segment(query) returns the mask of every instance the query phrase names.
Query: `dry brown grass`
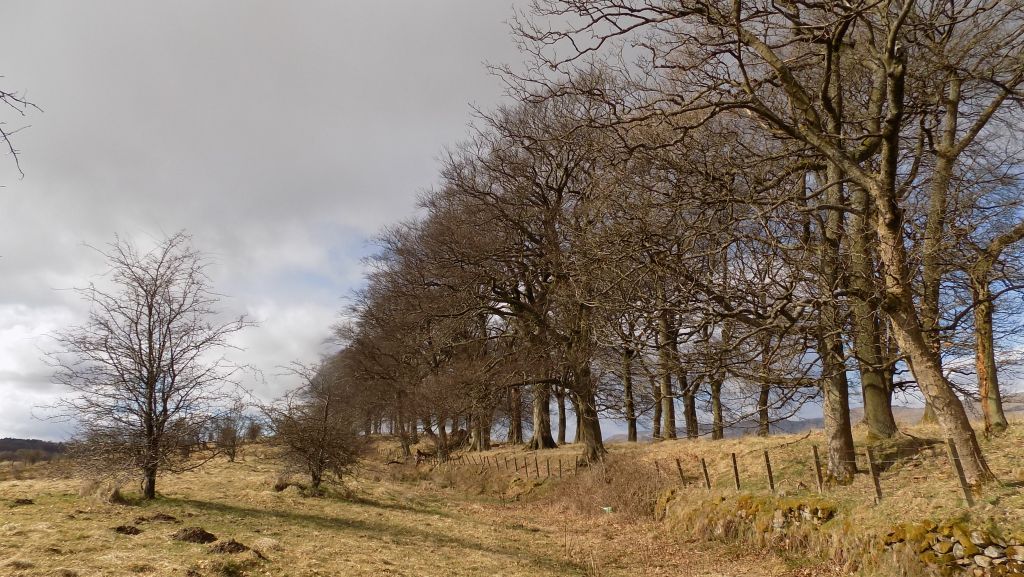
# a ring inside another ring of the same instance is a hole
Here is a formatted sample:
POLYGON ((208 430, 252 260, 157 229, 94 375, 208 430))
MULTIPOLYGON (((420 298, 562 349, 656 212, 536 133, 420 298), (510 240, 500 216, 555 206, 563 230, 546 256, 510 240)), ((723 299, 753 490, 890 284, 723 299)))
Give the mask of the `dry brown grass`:
MULTIPOLYGON (((817 494, 811 445, 818 445, 824 458, 824 439, 821 432, 760 438, 754 436, 718 441, 707 439, 665 441, 653 444, 609 444, 609 460, 601 475, 602 465, 573 475, 571 464, 580 448, 570 446, 538 453, 500 446, 482 455, 486 463, 498 458, 497 470, 503 474, 506 459, 530 462, 530 479, 535 475, 533 463, 536 455, 544 478, 546 460, 562 460, 567 476, 561 482, 540 480, 540 502, 564 515, 589 519, 580 523, 625 523, 646 518, 654 508, 657 489, 671 487, 690 510, 661 530, 675 538, 696 539, 750 551, 769 549, 785 558, 787 566, 794 572, 847 574, 855 569, 864 575, 923 575, 927 573, 913 555, 901 550, 886 551, 877 547, 882 535, 899 523, 927 520, 942 521, 958 520, 981 527, 998 527, 1001 533, 1024 535, 1024 422, 1017 421, 1006 434, 979 441, 999 482, 982 487, 974 507, 967 508, 937 427, 903 425, 900 438, 882 442, 870 442, 862 426, 855 429, 860 473, 851 485, 826 487, 824 495, 817 494), (735 522, 735 500, 745 495, 771 500, 763 456, 766 449, 771 457, 777 496, 829 500, 839 513, 824 531, 805 527, 777 539, 768 539, 752 525, 735 522), (864 449, 869 443, 880 466, 883 501, 876 505, 864 449), (741 479, 741 491, 734 490, 730 453, 736 453, 741 479), (706 461, 713 486, 711 492, 704 488, 699 461, 702 456, 706 461), (612 506, 616 513, 602 514, 604 506, 612 506), (683 469, 682 481, 677 471, 676 459, 683 469), (715 513, 717 503, 722 503, 721 514, 715 513)), ((586 555, 574 552, 572 558, 585 565, 586 555)), ((522 467, 515 477, 524 478, 522 467)))
MULTIPOLYGON (((393 466, 367 461, 343 491, 333 487, 325 497, 307 498, 294 486, 279 492, 272 490, 281 468, 266 450, 254 450, 241 462, 215 461, 196 471, 160 479, 160 498, 150 503, 115 504, 97 496, 105 492, 100 484, 83 491, 82 480, 47 476, 45 468, 37 470, 34 478, 0 482, 0 576, 226 576, 241 575, 304 576, 538 576, 717 575, 721 560, 701 547, 684 555, 677 542, 663 543, 653 525, 635 525, 613 515, 593 522, 526 498, 515 501, 493 492, 528 485, 540 493, 552 484, 482 470, 456 469, 397 473, 404 481, 391 480, 393 466), (169 535, 184 527, 201 527, 224 541, 232 538, 260 553, 222 554, 211 552, 210 546, 172 540, 169 535), (117 534, 113 528, 126 525, 140 528, 138 535, 117 534), (177 518, 181 523, 151 519, 159 513, 177 518), (10 506, 18 498, 33 499, 33 505, 10 506), (658 553, 666 547, 671 557, 658 553)), ((779 575, 767 572, 749 572, 755 565, 746 554, 728 565, 737 569, 726 574, 779 575)))
POLYGON ((545 497, 551 505, 560 505, 580 515, 600 515, 615 514, 627 521, 655 521, 655 505, 664 491, 678 485, 678 479, 663 475, 650 463, 636 460, 625 454, 612 454, 605 461, 583 469, 578 473, 567 477, 545 497))
MULTIPOLYGON (((876 447, 888 462, 881 481, 886 500, 874 506, 870 478, 859 474, 852 486, 830 488, 826 496, 841 512, 830 532, 800 531, 787 536, 787 543, 770 542, 742 525, 718 528, 710 504, 735 502, 729 454, 737 452, 744 495, 768 497, 762 450, 770 450, 779 491, 795 497, 816 495, 810 446, 823 443, 820 435, 667 442, 650 445, 611 444, 608 463, 576 472, 573 464, 578 446, 537 453, 502 447, 485 454, 487 465, 418 466, 368 459, 344 489, 332 487, 324 497, 308 498, 295 486, 273 491, 282 467, 267 449, 250 450, 243 462, 215 461, 197 471, 161 479, 159 500, 138 504, 129 489, 126 504, 109 502, 110 487, 84 484, 47 465, 36 465, 0 482, 0 575, 170 575, 207 576, 254 575, 309 576, 319 575, 610 576, 815 575, 857 566, 880 575, 901 566, 900 552, 870 551, 871 537, 902 521, 959 518, 1018 530, 1024 526, 1024 424, 1016 424, 1006 436, 981 441, 994 470, 1007 485, 987 487, 975 508, 967 511, 943 452, 910 438, 876 447), (225 541, 232 538, 260 553, 215 554, 207 546, 172 541, 169 534, 185 526, 201 526, 225 541), (671 524, 652 521, 655 496, 671 487, 691 506, 671 524), (715 488, 709 493, 700 482, 698 457, 706 458, 715 488), (137 522, 160 512, 183 522, 137 522), (142 529, 139 535, 117 534, 112 528, 130 524, 142 529), (677 457, 685 470, 682 482, 674 466, 677 457), (32 505, 13 505, 14 499, 33 499, 32 505), (557 478, 561 458, 563 479, 557 478)), ((938 436, 934 429, 907 429, 916 439, 938 436)))
MULTIPOLYGON (((975 507, 968 509, 942 443, 940 431, 936 427, 904 426, 905 434, 898 439, 871 444, 877 461, 884 461, 880 475, 883 498, 882 505, 875 505, 873 485, 868 470, 864 449, 868 444, 865 429, 855 428, 859 473, 851 486, 827 487, 824 494, 837 502, 856 524, 882 528, 901 522, 931 518, 936 520, 959 518, 985 519, 1014 530, 1024 530, 1024 422, 1018 422, 1004 435, 980 441, 992 469, 1001 483, 982 488, 975 507)), ((703 457, 707 463, 715 494, 734 494, 730 453, 737 453, 743 492, 769 494, 763 451, 769 450, 778 493, 787 494, 817 494, 811 445, 825 446, 820 431, 807 435, 782 435, 765 438, 753 437, 715 441, 704 439, 671 441, 620 450, 638 453, 637 457, 647 461, 659 460, 664 466, 679 457, 688 478, 692 474, 694 482, 685 489, 699 495, 706 492, 699 477, 699 458, 703 457)))

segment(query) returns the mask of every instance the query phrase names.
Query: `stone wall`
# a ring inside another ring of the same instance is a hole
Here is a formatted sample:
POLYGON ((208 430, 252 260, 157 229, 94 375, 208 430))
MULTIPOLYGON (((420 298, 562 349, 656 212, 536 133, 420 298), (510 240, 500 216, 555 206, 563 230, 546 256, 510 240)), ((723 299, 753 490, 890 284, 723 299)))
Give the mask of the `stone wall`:
POLYGON ((923 563, 940 569, 942 573, 951 575, 962 573, 979 577, 1024 577, 1024 535, 1001 536, 998 531, 974 527, 962 522, 949 522, 940 524, 929 521, 915 523, 907 523, 896 526, 886 536, 883 543, 890 548, 902 544, 913 549, 923 563))
POLYGON ((727 541, 745 541, 758 545, 797 551, 803 548, 806 555, 844 558, 847 569, 855 569, 867 563, 904 563, 904 567, 917 566, 921 572, 951 576, 984 577, 1024 577, 1024 534, 1007 534, 991 526, 983 527, 961 521, 903 523, 890 528, 853 526, 848 514, 831 501, 815 496, 769 496, 753 494, 711 494, 698 498, 674 489, 663 493, 657 504, 657 515, 667 523, 694 536, 727 541))

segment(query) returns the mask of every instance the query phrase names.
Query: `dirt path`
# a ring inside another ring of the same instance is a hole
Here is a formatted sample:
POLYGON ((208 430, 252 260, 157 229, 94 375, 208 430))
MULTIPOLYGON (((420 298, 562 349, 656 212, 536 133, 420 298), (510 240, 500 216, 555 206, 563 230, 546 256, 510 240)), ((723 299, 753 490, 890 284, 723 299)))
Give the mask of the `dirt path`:
POLYGON ((372 576, 442 577, 640 576, 776 576, 785 574, 781 563, 763 560, 754 552, 715 550, 656 535, 655 527, 619 524, 612 514, 606 518, 571 519, 539 506, 506 505, 444 489, 364 479, 357 484, 354 498, 303 498, 294 488, 278 493, 271 490, 277 467, 252 458, 244 463, 218 463, 195 472, 170 478, 161 486, 162 499, 140 506, 113 505, 78 495, 79 482, 58 480, 9 481, 0 483, 0 575, 56 575, 64 577, 103 575, 162 575, 372 576), (168 536, 185 526, 200 526, 225 541, 230 538, 260 550, 265 560, 251 553, 228 555, 209 552, 209 546, 175 541, 168 536), (138 535, 117 534, 112 528, 129 524, 142 530, 138 535), (159 512, 176 518, 178 522, 139 520, 159 512), (12 505, 15 498, 32 498, 33 504, 12 505))

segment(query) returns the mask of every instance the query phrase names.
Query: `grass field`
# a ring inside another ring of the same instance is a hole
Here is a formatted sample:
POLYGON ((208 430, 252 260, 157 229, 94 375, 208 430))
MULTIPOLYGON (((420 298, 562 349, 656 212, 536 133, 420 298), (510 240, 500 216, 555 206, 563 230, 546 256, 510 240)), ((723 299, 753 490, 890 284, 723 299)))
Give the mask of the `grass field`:
MULTIPOLYGON (((270 448, 250 446, 239 463, 217 459, 192 472, 161 477, 155 502, 135 502, 128 487, 128 503, 112 504, 94 484, 61 475, 61 463, 36 465, 18 470, 0 462, 0 576, 119 576, 123 575, 200 576, 540 576, 801 576, 841 574, 824 548, 799 552, 768 551, 749 542, 720 542, 653 519, 654 501, 665 488, 674 488, 698 517, 711 504, 734 498, 730 453, 737 453, 743 494, 770 496, 763 459, 764 450, 772 456, 778 494, 816 498, 811 445, 824 443, 820 431, 803 435, 611 445, 608 464, 574 475, 575 446, 537 453, 500 447, 483 455, 488 464, 449 466, 394 464, 374 451, 360 464, 355 475, 321 497, 306 497, 294 486, 280 492, 272 490, 282 471, 270 448), (187 527, 201 527, 219 539, 210 545, 173 540, 170 535, 187 527), (235 554, 214 551, 232 539, 252 549, 235 554), (700 456, 706 460, 714 489, 705 490, 698 466, 700 456), (514 459, 530 461, 530 473, 504 467, 514 459), (138 528, 134 535, 115 532, 120 525, 138 528), (556 478, 560 459, 565 478, 556 478), (614 513, 602 513, 603 506, 614 506, 614 513), (685 473, 680 483, 676 459, 685 473), (553 478, 546 478, 550 458, 553 478)), ((973 508, 966 507, 936 430, 911 426, 900 439, 872 445, 882 470, 883 503, 876 505, 869 475, 859 474, 852 486, 826 488, 824 497, 836 505, 843 533, 871 542, 901 521, 961 519, 984 526, 993 524, 1011 532, 1024 531, 1024 425, 1018 422, 1007 434, 981 442, 1000 484, 987 485, 973 508)), ((385 455, 396 446, 380 440, 377 445, 385 455)), ((858 428, 858 447, 865 447, 864 431, 858 428)))
POLYGON ((81 496, 83 481, 52 476, 53 468, 45 465, 28 470, 25 478, 0 481, 0 576, 219 575, 315 576, 517 576, 736 575, 775 576, 789 574, 786 563, 756 551, 740 554, 714 546, 666 537, 653 522, 629 522, 617 516, 578 516, 540 500, 509 501, 490 495, 473 495, 456 488, 444 489, 432 481, 395 482, 385 463, 368 460, 343 491, 316 498, 303 497, 295 487, 279 492, 271 490, 280 470, 266 449, 255 448, 240 462, 215 461, 197 471, 161 478, 158 500, 146 503, 112 504, 95 495, 81 496), (185 527, 201 527, 219 538, 212 546, 171 540, 170 535, 185 527), (231 539, 258 550, 234 554, 214 553, 210 548, 231 539), (118 534, 113 528, 128 524, 142 531, 135 535, 118 534), (150 520, 157 513, 173 517, 178 521, 150 520), (32 504, 16 504, 17 499, 30 499, 32 504))

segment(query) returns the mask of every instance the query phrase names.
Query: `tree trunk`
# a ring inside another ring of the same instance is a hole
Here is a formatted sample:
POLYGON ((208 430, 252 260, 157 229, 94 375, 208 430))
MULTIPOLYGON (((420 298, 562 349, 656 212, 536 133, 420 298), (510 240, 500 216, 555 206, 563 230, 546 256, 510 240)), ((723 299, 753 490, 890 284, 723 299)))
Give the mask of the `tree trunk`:
POLYGON ((988 435, 999 434, 1007 429, 1008 423, 1003 409, 994 350, 993 325, 993 306, 991 293, 987 278, 976 279, 972 280, 972 295, 974 302, 974 322, 976 346, 975 345, 977 380, 984 421, 985 431, 988 435))
POLYGON ((480 451, 481 440, 479 422, 479 418, 474 418, 471 413, 470 417, 469 430, 470 435, 469 450, 472 451, 480 451))
MULTIPOLYGON (((839 484, 851 483, 856 470, 855 455, 849 406, 849 387, 846 371, 844 345, 841 337, 845 327, 845 320, 840 306, 833 295, 844 287, 841 269, 842 259, 840 248, 844 232, 843 213, 833 209, 826 209, 821 216, 822 224, 818 240, 818 279, 822 300, 818 321, 818 350, 822 365, 820 384, 823 396, 824 430, 827 443, 828 471, 829 477, 839 484)), ((845 206, 844 175, 834 163, 830 163, 825 173, 818 173, 815 180, 821 185, 829 184, 824 195, 825 203, 830 206, 845 206)))
POLYGON ((573 410, 575 417, 575 424, 574 439, 572 444, 577 444, 581 442, 581 416, 577 409, 579 403, 578 401, 573 403, 573 410))
MULTIPOLYGON (((760 346, 761 350, 760 359, 761 370, 759 391, 757 407, 758 419, 758 427, 757 436, 766 437, 770 434, 770 419, 769 408, 771 388, 771 336, 766 333, 759 336, 760 346)), ((762 299, 762 305, 764 305, 764 299, 762 299)))
POLYGON ((719 440, 724 439, 724 420, 721 393, 723 384, 723 380, 719 374, 713 376, 710 384, 710 388, 712 415, 712 440, 719 440))
POLYGON ((446 417, 443 415, 439 415, 438 419, 437 444, 437 456, 442 462, 447 461, 448 455, 448 434, 446 428, 446 417))
POLYGON ((660 440, 662 437, 661 431, 662 415, 661 388, 657 381, 656 376, 652 374, 649 378, 654 399, 652 423, 652 440, 660 440))
POLYGON ((851 214, 850 221, 851 254, 848 278, 852 295, 850 302, 853 325, 854 348, 858 363, 864 407, 864 420, 868 427, 869 437, 880 439, 891 438, 898 430, 892 411, 891 397, 894 389, 891 371, 886 370, 887 360, 883 354, 880 318, 881 312, 878 308, 874 279, 874 261, 870 230, 868 226, 872 207, 866 191, 861 187, 853 186, 852 191, 852 203, 860 212, 851 214))
POLYGON ((849 408, 848 383, 845 366, 842 361, 843 349, 842 343, 837 337, 828 335, 827 325, 822 329, 827 333, 821 337, 820 351, 824 373, 821 379, 821 386, 823 397, 824 428, 827 448, 828 476, 841 485, 851 483, 856 472, 855 454, 849 408))
POLYGON ((155 491, 157 474, 159 469, 161 444, 156 422, 157 408, 157 399, 155 382, 147 381, 146 393, 147 397, 147 412, 144 419, 146 445, 143 466, 144 481, 143 488, 143 498, 147 500, 154 499, 156 495, 155 491))
POLYGON ((661 428, 662 436, 667 439, 673 439, 677 438, 675 417, 674 394, 672 385, 673 359, 676 346, 672 334, 672 330, 668 311, 663 309, 659 315, 657 340, 659 361, 660 393, 662 405, 662 415, 663 423, 661 428))
POLYGON ((769 402, 770 398, 770 384, 766 382, 761 382, 758 400, 758 430, 757 435, 763 437, 767 437, 770 432, 769 402))
POLYGON ((396 421, 393 425, 394 432, 398 434, 402 452, 405 457, 411 456, 410 441, 405 420, 405 416, 403 411, 400 406, 396 416, 396 421))
MULTIPOLYGON (((966 478, 973 485, 979 485, 994 478, 981 451, 963 405, 943 373, 938 353, 927 339, 916 309, 910 283, 907 253, 903 243, 902 214, 892 195, 895 188, 885 187, 872 191, 878 208, 874 226, 878 237, 879 256, 884 268, 886 295, 883 307, 891 321, 892 333, 900 349, 909 359, 922 392, 928 400, 945 435, 953 440, 962 461, 966 478)), ((888 169, 895 172, 894 166, 888 169)))
POLYGON ((533 435, 527 446, 532 450, 555 448, 557 446, 552 436, 551 431, 550 398, 551 394, 550 385, 544 384, 532 385, 533 399, 533 435))
POLYGON ((471 426, 472 436, 470 450, 477 451, 486 451, 490 449, 490 421, 486 414, 482 410, 471 414, 471 426))
POLYGON ((637 424, 634 395, 633 391, 632 368, 633 351, 627 348, 623 350, 622 361, 622 378, 624 398, 624 407, 625 417, 627 424, 627 442, 637 442, 637 424))
POLYGON ((584 446, 583 456, 589 464, 603 459, 606 450, 603 444, 603 440, 596 400, 595 388, 589 364, 578 367, 574 372, 575 383, 577 387, 575 410, 579 416, 578 429, 580 440, 584 446))
MULTIPOLYGON (((904 241, 904 215, 899 203, 897 184, 901 147, 898 129, 903 120, 905 76, 905 54, 886 55, 886 80, 890 85, 886 91, 888 111, 879 156, 879 173, 877 178, 865 179, 860 184, 868 188, 874 204, 873 219, 885 290, 882 307, 889 318, 893 336, 900 350, 908 358, 922 392, 933 410, 945 436, 952 439, 960 456, 967 481, 973 485, 979 485, 994 478, 988 467, 962 404, 942 371, 941 361, 933 333, 937 316, 931 308, 933 298, 931 285, 926 287, 924 298, 925 317, 930 325, 926 327, 917 310, 913 292, 909 258, 904 241)), ((951 92, 947 102, 947 114, 953 116, 946 118, 939 162, 948 162, 946 141, 956 136, 955 119, 958 95, 951 92)), ((945 202, 938 195, 938 179, 946 178, 941 169, 933 176, 933 207, 938 218, 943 216, 944 207, 934 206, 934 201, 945 202)), ((926 232, 926 239, 933 243, 938 242, 934 229, 926 232)), ((930 258, 938 251, 925 249, 924 258, 930 258)), ((933 274, 935 269, 926 268, 925 274, 933 274)), ((959 89, 958 83, 950 87, 959 89)))
POLYGON ((566 407, 566 402, 565 398, 566 394, 564 388, 558 387, 555 392, 558 414, 557 444, 562 445, 566 443, 566 436, 567 424, 566 420, 567 416, 566 407))
MULTIPOLYGON (((919 424, 938 424, 938 420, 934 408, 933 408, 929 399, 922 389, 922 393, 925 397, 925 405, 919 424)), ((919 382, 916 376, 914 380, 919 382)))
POLYGON ((155 464, 146 466, 144 473, 143 498, 147 500, 155 499, 156 495, 155 491, 157 475, 157 467, 155 464))
POLYGON ((699 426, 697 414, 696 403, 697 381, 691 384, 688 379, 687 373, 680 368, 677 378, 683 399, 684 413, 684 418, 687 434, 687 438, 694 439, 699 438, 699 426))

